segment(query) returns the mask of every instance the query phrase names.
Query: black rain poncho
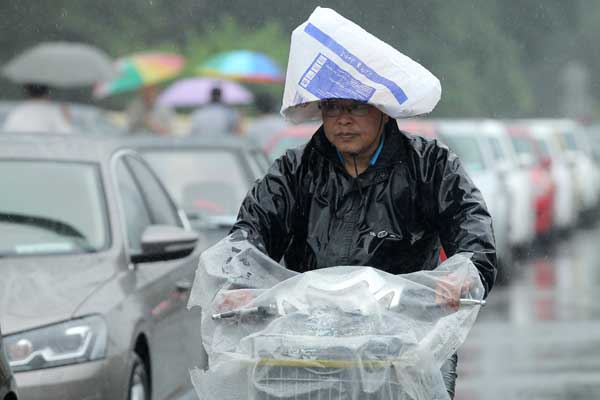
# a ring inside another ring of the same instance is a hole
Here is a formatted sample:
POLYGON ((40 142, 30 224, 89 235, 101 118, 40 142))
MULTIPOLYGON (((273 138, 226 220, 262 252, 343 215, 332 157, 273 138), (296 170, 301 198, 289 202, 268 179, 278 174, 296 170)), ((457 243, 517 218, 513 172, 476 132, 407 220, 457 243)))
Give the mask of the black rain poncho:
POLYGON ((385 142, 378 160, 356 179, 348 174, 321 127, 305 146, 291 150, 275 161, 264 178, 257 182, 244 200, 232 232, 242 229, 248 233, 250 241, 276 261, 284 257, 286 267, 299 272, 340 265, 365 265, 396 274, 434 269, 439 263, 439 252, 442 245, 448 257, 457 253, 473 253, 472 260, 479 271, 486 295, 492 287, 496 276, 496 257, 492 221, 481 194, 466 173, 456 155, 440 143, 400 132, 394 119, 390 119, 385 128, 385 142))

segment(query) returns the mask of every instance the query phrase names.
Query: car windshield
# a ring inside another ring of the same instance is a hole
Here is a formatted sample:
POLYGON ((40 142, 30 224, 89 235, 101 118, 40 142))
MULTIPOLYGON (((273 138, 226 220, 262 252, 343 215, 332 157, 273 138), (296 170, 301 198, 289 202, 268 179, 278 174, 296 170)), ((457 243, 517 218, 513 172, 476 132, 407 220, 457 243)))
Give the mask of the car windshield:
POLYGON ((515 150, 519 155, 524 154, 534 154, 534 150, 531 141, 526 137, 516 135, 518 136, 511 136, 511 140, 514 148, 515 150))
POLYGON ((199 216, 218 217, 235 217, 244 198, 252 182, 249 172, 234 151, 223 149, 203 149, 191 151, 144 151, 144 156, 156 171, 172 196, 178 204, 186 213, 192 219, 199 216))
POLYGON ((3 193, 0 199, 0 256, 12 256, 36 254, 95 252, 107 247, 109 238, 106 217, 106 211, 98 167, 92 164, 68 162, 1 160, 0 165, 0 184, 3 193))
POLYGON ((468 172, 474 172, 484 170, 485 166, 478 142, 474 136, 464 135, 448 135, 440 134, 441 141, 447 145, 453 151, 458 155, 468 172))

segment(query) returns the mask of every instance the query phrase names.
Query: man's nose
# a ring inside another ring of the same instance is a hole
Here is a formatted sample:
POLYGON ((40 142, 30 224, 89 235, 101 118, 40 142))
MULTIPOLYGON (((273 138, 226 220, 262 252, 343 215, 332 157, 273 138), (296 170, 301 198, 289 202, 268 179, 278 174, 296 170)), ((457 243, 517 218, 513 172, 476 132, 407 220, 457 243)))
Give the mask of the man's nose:
POLYGON ((346 108, 342 109, 338 117, 337 118, 337 122, 341 124, 346 124, 352 122, 352 119, 350 114, 346 108))

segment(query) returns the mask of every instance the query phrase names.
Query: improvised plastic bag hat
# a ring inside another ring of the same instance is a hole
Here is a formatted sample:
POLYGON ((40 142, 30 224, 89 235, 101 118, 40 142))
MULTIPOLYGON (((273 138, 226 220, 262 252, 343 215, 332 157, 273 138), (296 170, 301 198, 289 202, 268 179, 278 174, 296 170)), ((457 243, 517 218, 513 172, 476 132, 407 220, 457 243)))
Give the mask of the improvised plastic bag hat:
POLYGON ((441 86, 439 80, 423 66, 330 9, 317 7, 306 22, 297 27, 292 33, 289 58, 281 114, 290 121, 297 122, 320 119, 318 103, 322 99, 335 98, 356 100, 371 104, 392 118, 404 118, 431 112, 441 97, 441 86))

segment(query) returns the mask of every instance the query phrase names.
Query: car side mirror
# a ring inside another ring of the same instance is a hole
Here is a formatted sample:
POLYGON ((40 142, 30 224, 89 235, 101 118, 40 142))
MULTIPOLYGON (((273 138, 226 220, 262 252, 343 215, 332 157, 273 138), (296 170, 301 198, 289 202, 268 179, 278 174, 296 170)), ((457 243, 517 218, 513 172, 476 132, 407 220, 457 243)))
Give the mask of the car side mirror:
POLYGON ((186 230, 180 227, 167 225, 150 225, 144 230, 141 240, 141 253, 132 255, 132 262, 137 263, 142 262, 165 261, 185 257, 193 252, 197 244, 199 237, 196 232, 186 230))

